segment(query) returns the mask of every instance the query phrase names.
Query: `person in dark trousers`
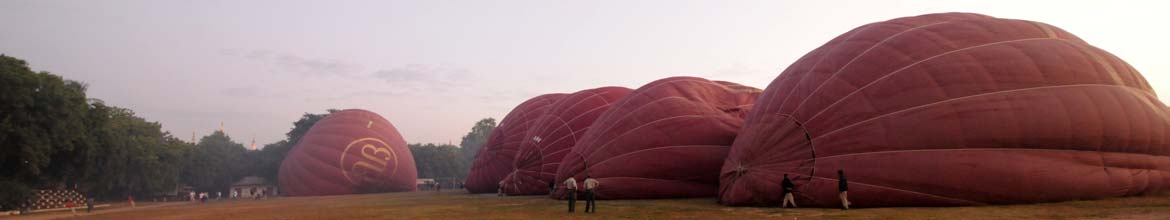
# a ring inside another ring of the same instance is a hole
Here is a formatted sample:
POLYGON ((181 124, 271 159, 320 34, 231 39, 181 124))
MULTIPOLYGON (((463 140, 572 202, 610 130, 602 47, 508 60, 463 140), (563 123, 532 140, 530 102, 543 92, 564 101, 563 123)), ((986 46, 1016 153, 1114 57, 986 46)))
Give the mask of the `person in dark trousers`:
POLYGON ((784 174, 782 181, 782 191, 783 199, 782 203, 781 208, 786 208, 787 204, 791 203, 793 208, 797 207, 794 200, 794 195, 793 195, 795 184, 789 179, 787 174, 784 174))
POLYGON ((587 200, 585 213, 596 213, 596 206, 597 206, 595 202, 596 192, 597 187, 599 187, 599 181, 596 180, 587 175, 584 183, 586 190, 586 198, 587 200))
POLYGON ((549 185, 550 194, 554 194, 555 192, 555 181, 549 181, 548 187, 549 185))
POLYGON ((93 208, 94 208, 94 204, 95 200, 94 198, 88 198, 86 202, 87 204, 87 213, 92 212, 93 208))
POLYGON ((570 177, 564 181, 565 186, 568 199, 568 212, 573 213, 575 210, 575 204, 577 197, 577 183, 573 177, 570 177))
POLYGON ((839 178, 839 182, 838 186, 839 190, 839 198, 842 204, 842 210, 848 210, 851 203, 848 200, 847 196, 848 185, 846 177, 843 171, 839 169, 838 172, 839 178))

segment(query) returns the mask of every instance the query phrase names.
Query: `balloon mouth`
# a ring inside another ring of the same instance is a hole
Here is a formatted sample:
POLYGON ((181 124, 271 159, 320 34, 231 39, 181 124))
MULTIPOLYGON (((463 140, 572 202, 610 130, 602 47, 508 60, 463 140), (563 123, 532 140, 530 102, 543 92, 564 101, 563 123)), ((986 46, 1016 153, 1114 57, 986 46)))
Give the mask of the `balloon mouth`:
POLYGON ((797 184, 797 191, 813 179, 816 155, 812 138, 803 122, 788 114, 775 114, 762 116, 754 125, 745 125, 745 130, 749 128, 760 132, 751 132, 742 137, 746 140, 737 140, 737 145, 744 144, 747 148, 760 149, 768 149, 768 153, 756 153, 749 155, 738 155, 738 159, 725 163, 735 163, 732 168, 722 174, 721 180, 727 183, 721 183, 719 203, 731 205, 770 205, 771 201, 767 201, 760 196, 750 196, 750 200, 740 200, 743 195, 731 195, 739 193, 758 194, 769 192, 761 188, 780 186, 766 185, 766 179, 781 179, 785 173, 797 184), (752 161, 780 161, 775 163, 759 164, 752 161))

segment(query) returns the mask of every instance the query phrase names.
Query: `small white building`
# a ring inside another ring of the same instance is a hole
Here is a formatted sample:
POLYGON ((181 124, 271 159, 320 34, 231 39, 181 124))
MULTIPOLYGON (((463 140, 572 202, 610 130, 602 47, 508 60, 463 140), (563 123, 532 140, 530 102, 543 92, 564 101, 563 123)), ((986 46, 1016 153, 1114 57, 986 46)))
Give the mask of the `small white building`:
POLYGON ((236 182, 231 185, 231 190, 228 195, 235 191, 239 197, 248 198, 261 195, 261 193, 267 194, 269 196, 279 195, 277 186, 261 177, 253 176, 247 176, 236 182))

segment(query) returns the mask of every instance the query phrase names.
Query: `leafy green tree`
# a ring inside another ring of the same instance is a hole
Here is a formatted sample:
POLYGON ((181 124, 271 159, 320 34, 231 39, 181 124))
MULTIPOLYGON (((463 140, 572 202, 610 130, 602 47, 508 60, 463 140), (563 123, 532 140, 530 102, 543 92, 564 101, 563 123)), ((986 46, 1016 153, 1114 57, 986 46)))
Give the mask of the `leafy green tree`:
POLYGON ((297 121, 293 123, 294 127, 290 131, 286 133, 287 138, 287 142, 295 145, 309 130, 315 123, 331 114, 341 110, 333 109, 328 109, 327 113, 321 114, 306 113, 297 121))
POLYGON ((460 145, 461 163, 459 178, 465 178, 475 157, 486 143, 491 133, 497 125, 495 118, 485 118, 475 123, 470 132, 463 136, 460 145))
POLYGON ((246 175, 247 167, 244 160, 246 149, 242 144, 234 142, 231 138, 221 131, 216 131, 211 134, 202 138, 192 151, 186 169, 184 169, 182 178, 184 182, 201 191, 226 191, 232 183, 246 175))
POLYGON ((132 110, 107 105, 100 100, 86 98, 85 85, 47 72, 33 72, 25 61, 0 54, 0 168, 0 206, 15 207, 34 189, 75 188, 94 196, 117 197, 128 195, 149 195, 174 189, 180 179, 179 175, 188 165, 193 147, 161 130, 161 125, 136 116, 132 110))
POLYGON ((167 133, 161 131, 161 124, 147 121, 134 115, 132 110, 109 106, 99 101, 92 103, 90 135, 93 146, 85 155, 82 167, 84 179, 82 188, 94 195, 110 198, 119 198, 126 195, 148 195, 173 189, 179 183, 179 174, 185 164, 185 159, 190 148, 189 144, 183 142, 167 133))
POLYGON ((250 173, 253 175, 262 177, 269 180, 276 180, 281 164, 287 153, 293 145, 286 140, 281 140, 277 142, 265 145, 262 149, 255 151, 250 151, 250 160, 254 161, 253 169, 250 173))
POLYGON ((421 178, 440 178, 459 177, 466 174, 461 173, 462 161, 459 150, 456 146, 444 144, 438 145, 432 143, 424 144, 409 144, 408 146, 410 149, 418 170, 418 176, 421 178))
MULTIPOLYGON (((25 195, 29 186, 52 185, 60 185, 78 171, 72 166, 64 166, 50 167, 54 160, 68 159, 79 151, 85 151, 86 133, 84 120, 88 106, 85 93, 86 86, 81 83, 65 79, 47 72, 35 72, 30 69, 25 61, 0 54, 0 168, 0 181, 11 187, 0 187, 0 194, 9 195, 25 195)), ((0 205, 10 207, 22 198, 5 197, 0 197, 0 205)))

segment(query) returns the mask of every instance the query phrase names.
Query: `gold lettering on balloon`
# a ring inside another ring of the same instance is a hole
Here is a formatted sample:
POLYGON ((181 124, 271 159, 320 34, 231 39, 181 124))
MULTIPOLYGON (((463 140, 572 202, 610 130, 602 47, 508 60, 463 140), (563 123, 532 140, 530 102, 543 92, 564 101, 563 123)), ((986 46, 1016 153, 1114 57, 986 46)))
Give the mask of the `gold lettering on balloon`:
POLYGON ((391 149, 389 145, 379 139, 373 138, 362 138, 349 143, 341 154, 339 164, 342 169, 344 175, 350 183, 371 182, 377 182, 378 177, 384 174, 388 176, 392 176, 396 173, 398 160, 395 152, 391 149), (355 146, 359 146, 358 151, 361 157, 347 157, 355 146), (387 175, 385 171, 388 167, 392 170, 387 175))

